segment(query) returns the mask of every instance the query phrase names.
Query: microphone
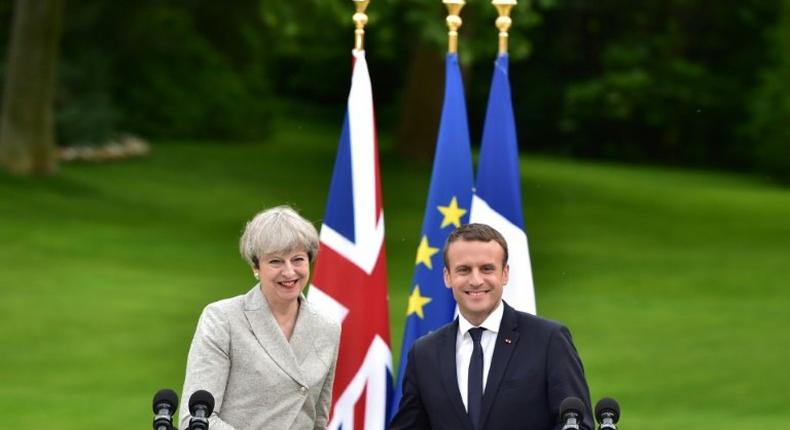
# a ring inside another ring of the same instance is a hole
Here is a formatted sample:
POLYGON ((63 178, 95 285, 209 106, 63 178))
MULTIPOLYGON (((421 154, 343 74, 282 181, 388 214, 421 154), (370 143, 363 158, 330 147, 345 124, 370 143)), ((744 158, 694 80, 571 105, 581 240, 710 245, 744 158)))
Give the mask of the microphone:
POLYGON ((604 397, 598 401, 595 407, 595 417, 599 424, 599 430, 617 430, 616 423, 618 422, 620 415, 620 408, 618 403, 615 399, 608 397, 604 397))
POLYGON ((172 418, 178 406, 178 396, 172 389, 160 389, 155 395, 153 399, 153 411, 155 415, 153 423, 153 428, 156 430, 173 430, 172 418))
POLYGON ((560 418, 564 425, 561 430, 580 430, 579 424, 583 421, 584 405, 581 399, 574 397, 567 397, 560 403, 560 418))
POLYGON ((215 402, 213 395, 207 391, 203 390, 198 390, 191 395, 188 405, 190 413, 192 416, 189 423, 188 430, 208 430, 209 426, 208 418, 210 417, 213 411, 215 402))

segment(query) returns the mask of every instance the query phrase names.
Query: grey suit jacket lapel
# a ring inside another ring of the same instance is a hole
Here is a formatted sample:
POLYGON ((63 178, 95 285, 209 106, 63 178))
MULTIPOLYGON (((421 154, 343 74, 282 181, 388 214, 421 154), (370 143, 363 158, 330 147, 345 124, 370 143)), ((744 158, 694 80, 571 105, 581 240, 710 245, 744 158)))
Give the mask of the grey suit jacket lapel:
MULTIPOLYGON (((298 364, 292 348, 289 344, 276 321, 258 285, 245 295, 244 304, 244 313, 256 338, 261 346, 277 365, 290 377, 303 386, 307 385, 298 364)), ((299 324, 299 316, 296 323, 299 324)))
POLYGON ((290 346, 298 365, 302 366, 307 358, 317 353, 316 340, 313 330, 317 324, 321 324, 315 318, 312 312, 308 309, 309 305, 302 295, 300 298, 301 302, 299 312, 291 338, 290 342, 290 346))
POLYGON ((454 412, 459 416, 460 422, 464 423, 464 429, 473 430, 472 423, 465 409, 458 384, 458 379, 456 371, 456 340, 458 329, 458 321, 457 317, 453 324, 445 328, 440 339, 439 350, 439 361, 442 383, 447 393, 447 397, 452 405, 454 412))
POLYGON ((483 399, 483 404, 481 414, 481 428, 485 428, 488 415, 493 404, 498 390, 507 369, 511 357, 519 338, 517 320, 514 309, 505 303, 503 304, 505 308, 494 350, 483 399))

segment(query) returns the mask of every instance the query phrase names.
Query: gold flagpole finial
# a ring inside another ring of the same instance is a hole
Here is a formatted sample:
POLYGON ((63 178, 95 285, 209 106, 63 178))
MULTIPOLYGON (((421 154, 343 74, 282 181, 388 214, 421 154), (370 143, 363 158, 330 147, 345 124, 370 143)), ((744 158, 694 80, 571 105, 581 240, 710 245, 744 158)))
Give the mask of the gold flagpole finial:
POLYGON ((511 9, 517 4, 516 0, 492 0, 492 3, 499 13, 499 16, 496 20, 495 24, 499 31, 499 56, 508 53, 508 30, 512 23, 510 16, 511 9))
POLYGON ((364 28, 368 20, 368 18, 365 11, 370 1, 368 0, 353 0, 356 7, 356 13, 352 16, 356 27, 355 34, 355 50, 364 50, 364 28))
POLYGON ((462 24, 462 20, 459 15, 462 8, 465 4, 465 0, 443 0, 443 2, 446 6, 448 11, 448 15, 446 19, 447 25, 449 29, 448 34, 449 39, 448 44, 448 53, 456 53, 458 46, 458 28, 460 28, 462 24))

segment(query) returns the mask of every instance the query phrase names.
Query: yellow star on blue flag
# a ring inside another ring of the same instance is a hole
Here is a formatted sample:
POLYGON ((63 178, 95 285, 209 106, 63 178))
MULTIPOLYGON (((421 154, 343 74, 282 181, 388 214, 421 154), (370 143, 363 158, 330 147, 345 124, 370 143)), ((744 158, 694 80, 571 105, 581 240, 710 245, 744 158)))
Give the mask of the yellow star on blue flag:
POLYGON ((419 285, 416 285, 412 291, 408 301, 407 318, 409 315, 416 314, 420 319, 424 318, 423 306, 429 303, 432 299, 429 297, 425 297, 421 295, 419 285))
POLYGON ((439 249, 435 247, 431 247, 428 242, 428 238, 424 235, 419 245, 417 252, 416 260, 415 264, 418 265, 421 263, 425 265, 428 269, 432 269, 431 257, 439 251, 439 249))
POLYGON ((440 227, 443 228, 451 224, 455 226, 456 228, 461 226, 461 219, 468 211, 458 206, 458 202, 456 196, 453 196, 450 202, 447 206, 436 206, 440 213, 442 213, 443 217, 440 227))

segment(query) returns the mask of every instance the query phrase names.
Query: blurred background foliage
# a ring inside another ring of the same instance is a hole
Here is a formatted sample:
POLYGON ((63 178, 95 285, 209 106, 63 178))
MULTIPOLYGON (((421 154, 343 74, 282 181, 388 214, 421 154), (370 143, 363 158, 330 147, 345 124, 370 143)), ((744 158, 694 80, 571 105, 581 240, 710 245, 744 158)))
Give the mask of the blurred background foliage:
MULTIPOLYGON (((790 59, 790 0, 714 2, 707 0, 644 0, 637 5, 627 0, 544 0, 520 3, 513 13, 511 77, 522 149, 580 157, 755 171, 776 180, 790 180, 790 59)), ((150 139, 265 140, 273 114, 285 104, 326 107, 328 112, 341 112, 350 69, 349 52, 352 45, 351 1, 345 0, 239 0, 230 5, 206 0, 87 0, 66 3, 55 108, 60 145, 100 142, 119 132, 131 132, 150 139)), ((415 0, 376 0, 370 5, 366 43, 382 133, 392 133, 400 152, 431 160, 442 90, 442 56, 446 49, 445 9, 440 3, 415 0)), ((479 136, 496 43, 495 10, 488 2, 474 2, 464 7, 461 47, 473 140, 479 136)), ((11 28, 12 0, 0 0, 0 28, 11 28)), ((9 31, 1 32, 0 49, 6 50, 9 31)))

